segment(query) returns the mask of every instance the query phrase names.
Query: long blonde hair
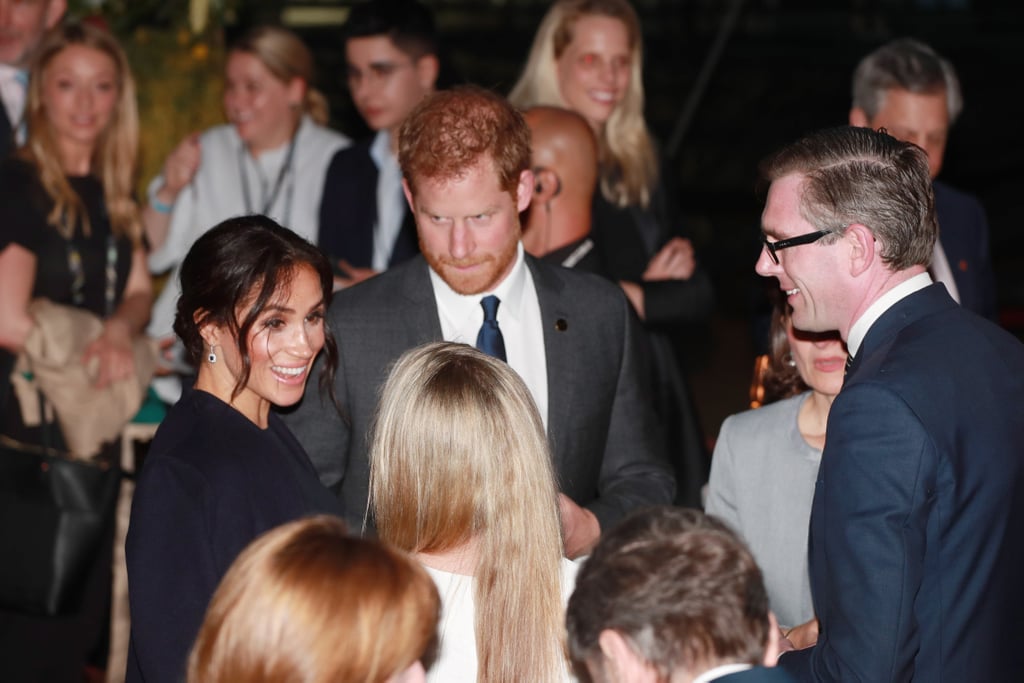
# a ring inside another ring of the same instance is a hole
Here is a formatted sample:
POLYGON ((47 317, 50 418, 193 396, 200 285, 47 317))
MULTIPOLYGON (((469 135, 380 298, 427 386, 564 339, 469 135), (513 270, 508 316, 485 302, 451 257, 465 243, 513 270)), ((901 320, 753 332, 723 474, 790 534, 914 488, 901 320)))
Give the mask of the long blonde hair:
POLYGON ((441 603, 434 583, 422 567, 406 554, 372 540, 348 536, 343 521, 322 514, 286 523, 259 536, 236 558, 214 594, 188 662, 188 683, 252 683, 286 681, 297 683, 381 683, 432 653, 441 603))
POLYGON ((566 669, 560 571, 562 548, 556 488, 544 428, 528 390, 517 374, 505 364, 463 344, 436 342, 412 349, 399 358, 383 388, 372 434, 370 481, 370 503, 380 538, 408 552, 441 553, 474 541, 478 552, 475 570, 475 634, 478 657, 478 682, 556 681, 566 669))
POLYGON ((638 16, 628 0, 558 0, 549 9, 538 28, 523 71, 508 97, 515 106, 523 110, 536 105, 567 106, 558 86, 557 62, 573 39, 573 29, 580 17, 596 15, 620 20, 627 29, 632 50, 630 83, 623 101, 615 108, 599 134, 601 166, 601 192, 607 200, 619 207, 634 205, 647 206, 658 179, 658 166, 654 146, 644 118, 644 95, 642 79, 642 34, 638 16))
POLYGON ((53 59, 66 48, 73 45, 80 45, 99 51, 111 58, 116 66, 118 97, 110 123, 100 135, 93 149, 90 170, 101 182, 112 232, 116 235, 130 238, 136 246, 141 243, 141 226, 138 207, 133 197, 136 176, 139 131, 135 84, 126 56, 115 38, 104 29, 85 23, 71 23, 54 27, 44 35, 31 66, 26 109, 27 141, 18 154, 37 168, 44 190, 55 203, 46 221, 68 238, 79 224, 85 234, 89 234, 91 226, 83 201, 68 183, 52 128, 48 120, 42 95, 46 70, 53 59))
POLYGON ((315 61, 311 52, 299 36, 286 28, 272 25, 262 25, 249 30, 231 45, 230 51, 252 54, 280 81, 288 85, 294 78, 301 78, 305 84, 305 91, 301 110, 319 125, 326 125, 329 119, 329 107, 326 97, 314 87, 315 75, 315 61))

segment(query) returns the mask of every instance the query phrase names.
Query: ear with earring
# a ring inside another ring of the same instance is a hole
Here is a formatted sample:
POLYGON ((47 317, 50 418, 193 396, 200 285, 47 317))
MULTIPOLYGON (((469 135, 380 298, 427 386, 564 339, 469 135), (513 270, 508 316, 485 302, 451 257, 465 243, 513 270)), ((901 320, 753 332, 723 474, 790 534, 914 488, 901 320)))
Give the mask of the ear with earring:
POLYGON ((217 357, 215 351, 215 347, 211 344, 209 352, 207 356, 207 361, 212 364, 217 363, 217 357))
POLYGON ((793 357, 791 352, 787 352, 783 357, 783 361, 787 366, 792 367, 796 367, 796 362, 793 357))

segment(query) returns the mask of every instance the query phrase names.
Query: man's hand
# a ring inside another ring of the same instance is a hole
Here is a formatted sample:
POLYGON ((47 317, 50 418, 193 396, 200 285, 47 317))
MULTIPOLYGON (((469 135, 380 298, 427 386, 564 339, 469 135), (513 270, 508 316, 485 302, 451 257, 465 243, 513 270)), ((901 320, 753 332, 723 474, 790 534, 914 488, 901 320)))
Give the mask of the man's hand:
POLYGON ((366 268, 356 267, 350 264, 345 259, 340 259, 339 264, 340 270, 348 275, 346 276, 335 275, 334 280, 334 291, 340 290, 363 281, 379 273, 371 268, 366 268))
POLYGON ((168 155, 163 168, 164 186, 160 189, 165 191, 171 201, 166 203, 172 203, 183 188, 191 182, 201 163, 201 147, 198 133, 192 133, 184 138, 180 144, 168 155))
POLYGON ((819 633, 819 626, 817 618, 813 618, 805 623, 792 628, 784 634, 786 639, 791 643, 794 649, 802 649, 816 645, 819 633))
POLYGON ((559 493, 558 498, 564 538, 565 554, 569 559, 574 559, 588 553, 596 543, 600 535, 600 526, 595 514, 581 507, 563 493, 559 493))
POLYGON ((645 281, 668 280, 686 280, 692 276, 696 267, 696 261, 693 246, 689 239, 676 237, 668 241, 650 261, 641 278, 645 281))

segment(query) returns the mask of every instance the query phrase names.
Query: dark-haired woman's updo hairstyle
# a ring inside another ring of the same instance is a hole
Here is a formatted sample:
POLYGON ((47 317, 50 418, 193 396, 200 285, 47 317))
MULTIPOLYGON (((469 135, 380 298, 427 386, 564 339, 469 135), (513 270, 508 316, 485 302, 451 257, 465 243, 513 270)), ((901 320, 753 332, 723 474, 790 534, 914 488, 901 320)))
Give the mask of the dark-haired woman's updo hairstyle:
MULTIPOLYGON (((252 215, 228 219, 209 230, 194 243, 183 262, 180 273, 181 293, 177 302, 174 330, 183 343, 192 364, 198 366, 205 350, 200 329, 208 323, 227 327, 234 336, 243 366, 231 397, 237 396, 247 385, 251 369, 248 339, 253 325, 264 309, 280 291, 287 289, 299 268, 308 267, 319 277, 325 304, 329 305, 333 289, 333 275, 328 259, 316 246, 266 216, 252 215)), ((321 388, 333 396, 333 378, 337 363, 337 347, 329 327, 324 325, 326 363, 320 378, 321 388)))

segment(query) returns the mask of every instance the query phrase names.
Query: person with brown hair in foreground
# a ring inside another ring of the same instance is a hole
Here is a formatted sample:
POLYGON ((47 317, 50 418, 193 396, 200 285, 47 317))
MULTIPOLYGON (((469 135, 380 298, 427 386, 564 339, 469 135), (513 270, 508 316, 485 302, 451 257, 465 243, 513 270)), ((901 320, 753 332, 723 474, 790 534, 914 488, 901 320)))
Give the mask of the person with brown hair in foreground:
POLYGON ((710 680, 751 683, 783 683, 791 679, 782 671, 772 668, 779 652, 779 635, 759 568, 741 540, 721 521, 694 509, 658 506, 635 512, 604 535, 580 571, 567 613, 570 653, 574 663, 597 683, 705 683, 710 680))
POLYGON ((329 515, 317 515, 282 524, 258 537, 236 558, 215 593, 188 661, 188 683, 249 683, 281 681, 296 683, 421 683, 435 640, 440 604, 437 589, 421 566, 403 553, 379 542, 348 536, 344 523, 329 515))

